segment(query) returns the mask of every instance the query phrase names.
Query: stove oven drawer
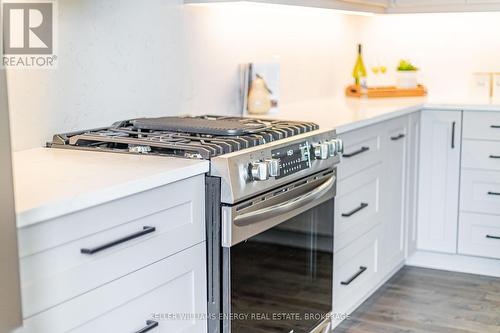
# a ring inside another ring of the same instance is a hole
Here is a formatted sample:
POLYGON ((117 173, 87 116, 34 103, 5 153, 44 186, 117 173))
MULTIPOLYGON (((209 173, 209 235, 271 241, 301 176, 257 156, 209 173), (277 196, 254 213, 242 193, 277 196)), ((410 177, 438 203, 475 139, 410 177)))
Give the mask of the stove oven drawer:
POLYGON ((463 138, 466 139, 497 140, 500 140, 500 112, 472 112, 468 111, 464 112, 463 129, 463 138))
POLYGON ((500 259, 500 216, 496 215, 488 215, 468 213, 461 213, 460 216, 459 243, 458 250, 460 254, 480 256, 500 259))
POLYGON ((460 211, 495 214, 500 214, 500 172, 493 171, 462 170, 461 180, 460 211))
POLYGON ((378 265, 379 239, 379 228, 376 228, 359 238, 354 242, 334 255, 334 276, 333 299, 333 312, 339 314, 350 313, 366 299, 378 283, 378 265))
POLYGON ((338 167, 338 175, 339 181, 359 172, 374 164, 381 163, 382 159, 381 148, 381 134, 384 133, 384 124, 379 124, 338 135, 344 141, 344 153, 341 162, 338 167))
POLYGON ((382 218, 380 211, 380 185, 382 170, 381 165, 377 165, 339 182, 337 189, 338 193, 336 198, 335 217, 334 227, 335 227, 334 237, 335 253, 356 240, 371 229, 380 224, 382 218))
POLYGON ((173 333, 187 332, 194 333, 207 333, 207 320, 201 316, 206 312, 206 300, 205 241, 190 248, 107 284, 25 320, 24 327, 14 333, 61 333, 65 332, 80 333, 113 333, 117 332, 130 333, 134 332, 173 333), (186 316, 200 314, 200 320, 179 317, 185 314, 186 316), (179 315, 175 318, 166 316, 170 315, 179 315))
POLYGON ((19 230, 21 280, 24 318, 28 317, 82 294, 203 241, 205 237, 204 212, 204 175, 195 177, 144 192, 56 219, 19 230))

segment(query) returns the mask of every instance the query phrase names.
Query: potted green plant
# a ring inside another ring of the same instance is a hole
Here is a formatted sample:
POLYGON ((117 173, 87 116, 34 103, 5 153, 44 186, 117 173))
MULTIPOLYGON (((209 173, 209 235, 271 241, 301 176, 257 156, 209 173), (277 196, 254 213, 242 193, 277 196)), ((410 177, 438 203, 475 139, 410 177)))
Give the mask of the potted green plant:
POLYGON ((417 80, 418 68, 413 65, 410 61, 406 60, 401 60, 397 69, 397 82, 396 84, 398 88, 403 89, 413 89, 417 88, 418 84, 417 80))

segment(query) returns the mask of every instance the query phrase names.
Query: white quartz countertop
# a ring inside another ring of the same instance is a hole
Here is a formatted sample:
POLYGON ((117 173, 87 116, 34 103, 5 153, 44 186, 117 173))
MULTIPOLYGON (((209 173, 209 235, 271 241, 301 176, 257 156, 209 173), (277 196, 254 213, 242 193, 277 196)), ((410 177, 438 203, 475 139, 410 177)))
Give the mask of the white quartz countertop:
POLYGON ((178 158, 81 151, 61 149, 38 148, 13 153, 14 178, 17 218, 17 227, 23 227, 101 204, 193 176, 209 171, 209 162, 178 158))
MULTIPOLYGON (((80 151, 59 149, 38 148, 14 153, 14 178, 18 227, 23 227, 107 202, 156 187, 207 172, 209 168, 209 162, 176 158, 80 151)), ((279 114, 270 114, 264 117, 279 119, 316 122, 322 128, 335 128, 339 134, 373 124, 424 109, 447 110, 500 111, 500 104, 487 101, 469 100, 441 102, 434 99, 422 98, 361 99, 342 97, 338 98, 309 100, 281 106, 279 114)))
POLYGON ((460 100, 449 102, 442 102, 436 99, 422 98, 395 98, 363 99, 344 97, 337 98, 309 100, 286 105, 282 105, 279 113, 266 115, 267 118, 316 122, 322 129, 331 128, 335 128, 338 133, 342 133, 414 112, 425 109, 448 110, 500 111, 500 104, 482 100, 460 100))

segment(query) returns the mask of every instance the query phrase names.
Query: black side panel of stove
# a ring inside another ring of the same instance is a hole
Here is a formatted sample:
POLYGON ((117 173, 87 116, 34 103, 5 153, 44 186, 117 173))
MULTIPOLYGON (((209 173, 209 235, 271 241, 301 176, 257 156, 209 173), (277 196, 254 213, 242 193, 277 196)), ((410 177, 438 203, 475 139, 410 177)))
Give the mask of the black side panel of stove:
POLYGON ((221 277, 222 262, 221 243, 221 180, 217 177, 206 176, 205 180, 206 202, 205 213, 206 211, 207 267, 207 284, 208 288, 207 292, 208 330, 209 333, 221 333, 221 294, 222 290, 221 285, 222 282, 221 277))

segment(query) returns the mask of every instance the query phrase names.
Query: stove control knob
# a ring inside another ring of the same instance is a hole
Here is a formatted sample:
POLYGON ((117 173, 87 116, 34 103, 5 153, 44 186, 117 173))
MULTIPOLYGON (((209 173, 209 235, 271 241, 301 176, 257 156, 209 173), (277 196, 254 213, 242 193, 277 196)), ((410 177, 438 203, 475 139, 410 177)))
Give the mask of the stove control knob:
POLYGON ((264 161, 264 162, 258 161, 260 162, 255 162, 251 163, 250 168, 251 175, 253 180, 260 181, 266 180, 269 178, 268 163, 264 161))
POLYGON ((344 150, 343 141, 340 139, 334 139, 327 142, 327 143, 329 147, 329 154, 330 156, 334 156, 343 154, 344 150))
POLYGON ((313 144, 314 155, 316 159, 323 160, 328 158, 329 156, 329 148, 328 144, 324 143, 313 144))
POLYGON ((267 163, 269 176, 272 177, 278 177, 280 174, 280 159, 276 159, 270 158, 272 159, 266 159, 265 162, 267 163))

